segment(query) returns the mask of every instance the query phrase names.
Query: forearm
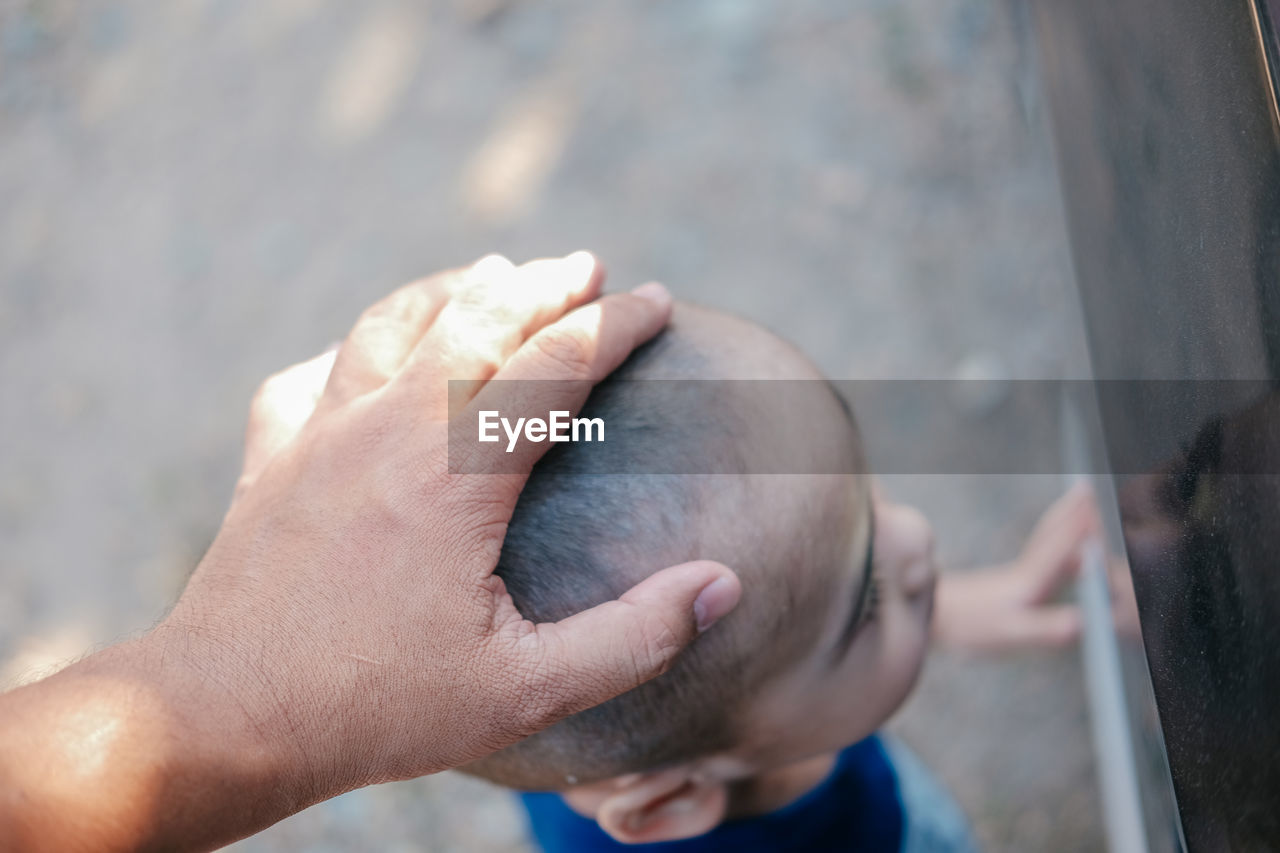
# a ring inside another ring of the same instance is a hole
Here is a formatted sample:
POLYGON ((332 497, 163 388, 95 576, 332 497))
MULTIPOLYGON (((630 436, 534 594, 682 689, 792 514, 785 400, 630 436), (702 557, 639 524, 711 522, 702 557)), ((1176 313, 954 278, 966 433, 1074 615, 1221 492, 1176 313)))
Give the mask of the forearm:
POLYGON ((1005 566, 980 569, 947 571, 940 575, 936 587, 931 630, 932 641, 941 646, 951 648, 971 648, 975 634, 984 636, 1000 626, 985 623, 993 616, 1003 616, 1001 612, 993 613, 992 603, 1000 601, 1007 597, 999 581, 1005 573, 1005 566))
POLYGON ((267 385, 255 400, 241 485, 220 532, 165 624, 146 637, 97 654, 44 681, 0 696, 0 850, 208 849, 255 832, 308 805, 360 785, 420 776, 475 759, 658 676, 694 637, 733 609, 741 592, 736 575, 720 564, 697 561, 656 572, 618 599, 551 624, 524 620, 494 570, 505 530, 537 453, 526 453, 510 476, 455 476, 449 473, 449 404, 473 405, 483 382, 455 396, 447 378, 487 374, 495 379, 550 380, 552 409, 581 407, 588 385, 598 383, 665 325, 673 309, 670 294, 653 282, 626 294, 599 295, 604 270, 587 254, 517 267, 497 257, 404 287, 367 311, 313 384, 303 421, 273 418, 267 385))
POLYGON ((49 851, 165 849, 211 849, 269 825, 308 804, 289 783, 293 777, 274 749, 259 738, 240 708, 151 636, 107 649, 49 678, 0 696, 0 850, 49 851))

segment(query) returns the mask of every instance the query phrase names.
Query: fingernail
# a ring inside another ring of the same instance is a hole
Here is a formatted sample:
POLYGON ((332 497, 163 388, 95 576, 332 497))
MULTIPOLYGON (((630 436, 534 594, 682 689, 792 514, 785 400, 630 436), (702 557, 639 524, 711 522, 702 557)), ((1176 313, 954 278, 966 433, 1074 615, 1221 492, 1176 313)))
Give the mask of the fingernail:
POLYGON ((702 634, 734 608, 740 596, 740 588, 733 578, 723 576, 713 581, 701 590, 693 605, 697 631, 702 634))
POLYGON ((636 287, 631 292, 632 294, 652 302, 660 307, 665 308, 670 305, 672 301, 672 297, 669 291, 661 284, 657 282, 649 282, 636 287))

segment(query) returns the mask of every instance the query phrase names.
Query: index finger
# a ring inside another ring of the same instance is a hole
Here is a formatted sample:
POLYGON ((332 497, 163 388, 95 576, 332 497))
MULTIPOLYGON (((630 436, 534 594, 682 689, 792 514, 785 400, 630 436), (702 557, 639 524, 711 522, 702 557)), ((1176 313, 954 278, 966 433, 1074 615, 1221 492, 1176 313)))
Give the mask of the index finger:
POLYGON ((1033 598, 1051 595, 1060 584, 1074 574, 1078 549, 1082 542, 1098 530, 1100 523, 1091 490, 1084 484, 1078 484, 1057 499, 1036 524, 1020 557, 1034 579, 1033 598))
POLYGON ((663 286, 651 282, 625 294, 611 294, 572 312, 531 337, 487 385, 469 400, 454 401, 449 430, 449 472, 485 476, 502 475, 502 498, 508 511, 513 510, 521 488, 538 459, 548 450, 549 442, 521 441, 511 450, 501 444, 479 444, 476 426, 481 410, 514 411, 566 411, 571 416, 579 412, 594 386, 620 366, 635 349, 655 336, 666 325, 672 310, 672 298, 663 286))
POLYGON ((497 373, 530 336, 576 307, 597 297, 604 278, 604 267, 589 252, 576 252, 563 258, 534 261, 500 274, 487 276, 453 295, 418 341, 392 384, 409 389, 419 400, 419 409, 443 419, 447 409, 447 379, 467 383, 469 396, 497 373))

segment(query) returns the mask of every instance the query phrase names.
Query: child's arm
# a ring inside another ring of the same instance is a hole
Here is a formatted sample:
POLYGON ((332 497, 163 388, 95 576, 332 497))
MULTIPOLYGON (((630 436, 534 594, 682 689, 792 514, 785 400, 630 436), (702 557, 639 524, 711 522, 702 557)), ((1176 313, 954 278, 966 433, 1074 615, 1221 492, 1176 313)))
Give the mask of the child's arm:
POLYGON ((1078 573, 1080 546, 1101 527, 1091 490, 1082 485, 1073 488, 1055 502, 1039 520, 1018 557, 1012 562, 987 568, 942 574, 938 583, 933 624, 933 637, 940 645, 971 651, 1001 651, 1032 647, 1060 647, 1077 641, 1081 630, 1081 616, 1075 603, 1057 603, 1058 594, 1078 573))

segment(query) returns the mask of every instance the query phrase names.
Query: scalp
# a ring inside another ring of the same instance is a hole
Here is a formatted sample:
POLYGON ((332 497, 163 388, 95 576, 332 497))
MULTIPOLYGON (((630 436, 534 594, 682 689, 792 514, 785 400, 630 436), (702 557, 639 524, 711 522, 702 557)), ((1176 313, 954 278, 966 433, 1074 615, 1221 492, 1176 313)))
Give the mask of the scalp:
POLYGON ((678 302, 671 326, 598 386, 582 415, 602 415, 612 430, 630 430, 621 446, 646 464, 667 459, 667 471, 679 471, 713 454, 726 461, 732 474, 592 474, 587 455, 562 444, 536 466, 513 514, 497 571, 523 615, 535 621, 553 621, 611 599, 665 566, 694 559, 714 559, 735 569, 745 590, 739 607, 686 651, 668 673, 603 705, 577 715, 466 769, 511 787, 558 789, 570 775, 582 783, 661 766, 730 748, 737 736, 739 717, 762 683, 812 648, 831 604, 831 578, 841 571, 858 500, 846 477, 756 473, 772 464, 820 463, 818 470, 848 470, 858 452, 856 429, 815 367, 799 351, 765 329, 729 314, 678 302), (662 396, 664 412, 650 419, 634 410, 654 400, 630 380, 692 380, 768 380, 696 383, 690 392, 662 396))
POLYGON ((789 343, 763 327, 731 314, 679 300, 674 307, 672 320, 663 335, 670 346, 697 354, 696 366, 679 359, 665 359, 654 363, 643 371, 645 379, 682 379, 773 380, 778 379, 823 380, 822 374, 803 353, 789 343))

